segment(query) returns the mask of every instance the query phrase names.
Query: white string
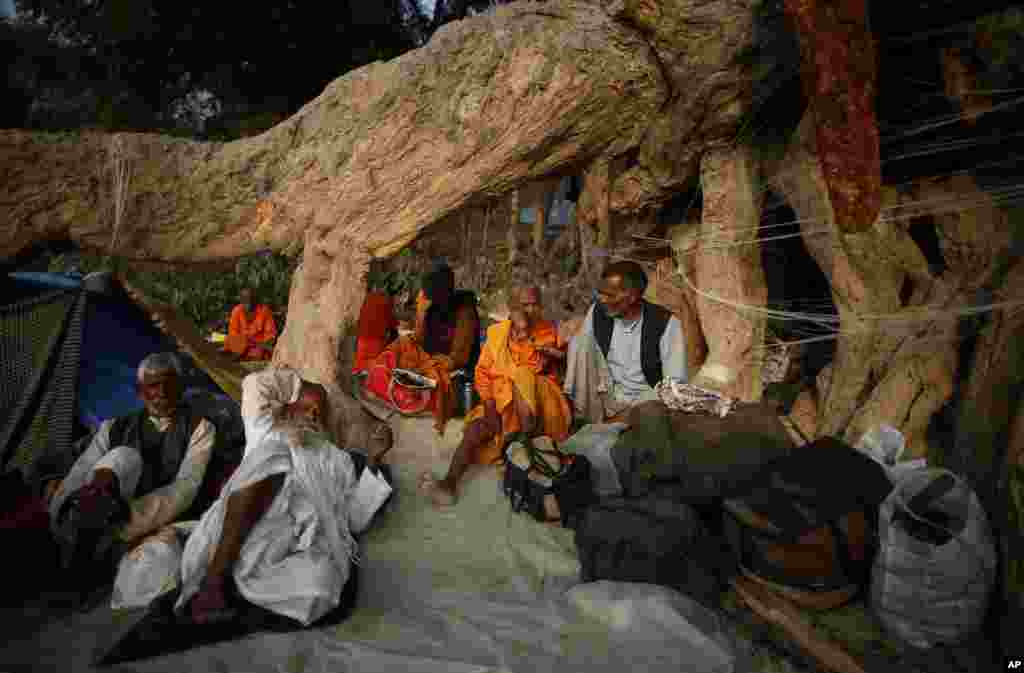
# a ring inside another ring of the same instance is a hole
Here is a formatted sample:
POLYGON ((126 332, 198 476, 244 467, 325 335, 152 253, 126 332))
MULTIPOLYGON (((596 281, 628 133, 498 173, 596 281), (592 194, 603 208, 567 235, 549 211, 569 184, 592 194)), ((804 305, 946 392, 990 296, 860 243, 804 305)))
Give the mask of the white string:
MULTIPOLYGON (((931 130, 952 124, 964 119, 969 119, 974 117, 974 115, 959 113, 951 115, 945 115, 929 120, 922 124, 916 125, 911 129, 886 137, 893 137, 897 138, 908 137, 921 134, 931 130)), ((1021 96, 993 105, 986 110, 985 114, 990 114, 997 111, 1007 109, 1024 103, 1024 96, 1021 96)))
POLYGON ((119 241, 121 228, 126 210, 128 191, 131 176, 131 172, 122 138, 117 133, 110 138, 109 151, 113 176, 113 200, 114 220, 110 244, 109 254, 113 255, 119 241))

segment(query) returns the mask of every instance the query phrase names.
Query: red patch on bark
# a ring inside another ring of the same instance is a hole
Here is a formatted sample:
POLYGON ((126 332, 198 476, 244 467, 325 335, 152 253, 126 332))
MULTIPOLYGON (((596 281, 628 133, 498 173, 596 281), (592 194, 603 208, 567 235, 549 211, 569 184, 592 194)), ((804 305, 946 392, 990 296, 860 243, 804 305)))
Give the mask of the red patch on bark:
POLYGON ((786 12, 797 28, 801 47, 804 89, 815 116, 818 153, 839 230, 844 233, 861 232, 872 226, 880 211, 881 183, 879 135, 874 106, 876 78, 874 45, 866 23, 866 0, 784 0, 786 12))

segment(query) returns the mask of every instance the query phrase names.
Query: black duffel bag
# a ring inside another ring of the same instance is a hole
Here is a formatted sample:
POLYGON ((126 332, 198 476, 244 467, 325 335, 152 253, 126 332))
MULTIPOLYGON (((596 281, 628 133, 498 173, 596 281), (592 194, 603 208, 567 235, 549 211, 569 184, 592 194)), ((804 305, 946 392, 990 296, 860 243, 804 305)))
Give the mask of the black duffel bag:
POLYGON ((688 413, 669 409, 658 400, 637 405, 631 409, 627 418, 630 428, 620 435, 611 452, 625 497, 653 496, 699 506, 715 504, 718 499, 743 494, 765 465, 791 453, 793 442, 779 420, 775 407, 767 404, 738 404, 725 418, 703 413, 688 413))
POLYGON ((561 524, 568 528, 574 528, 585 508, 596 500, 593 490, 590 462, 585 456, 566 454, 558 450, 546 451, 537 448, 532 439, 523 433, 516 433, 508 438, 505 449, 505 464, 502 485, 503 492, 509 497, 513 511, 528 513, 540 522, 550 521, 543 502, 546 496, 553 495, 558 503, 561 524), (513 460, 512 455, 517 444, 524 448, 527 461, 513 460))
POLYGON ((660 498, 616 498, 603 499, 585 510, 575 531, 575 541, 581 565, 581 580, 587 582, 600 580, 653 583, 673 588, 710 607, 717 606, 724 581, 733 569, 728 552, 718 537, 710 535, 697 511, 689 505, 660 498))

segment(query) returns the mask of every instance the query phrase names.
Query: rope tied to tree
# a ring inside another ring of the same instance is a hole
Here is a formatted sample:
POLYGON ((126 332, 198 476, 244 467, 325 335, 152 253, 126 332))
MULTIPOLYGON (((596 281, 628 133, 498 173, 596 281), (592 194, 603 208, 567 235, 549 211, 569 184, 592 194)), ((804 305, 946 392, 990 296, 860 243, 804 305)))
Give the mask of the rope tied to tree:
POLYGON ((108 254, 113 257, 120 241, 120 236, 127 208, 129 190, 131 179, 131 167, 129 161, 129 156, 124 144, 121 134, 113 134, 108 144, 108 153, 112 178, 113 206, 113 224, 108 254))

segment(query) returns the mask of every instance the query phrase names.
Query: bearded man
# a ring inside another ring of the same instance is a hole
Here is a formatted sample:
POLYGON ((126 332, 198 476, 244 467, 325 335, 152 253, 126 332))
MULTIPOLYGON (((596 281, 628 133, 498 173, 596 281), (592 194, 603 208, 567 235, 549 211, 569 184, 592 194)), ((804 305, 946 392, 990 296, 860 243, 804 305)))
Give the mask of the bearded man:
POLYGON ((62 550, 62 564, 65 570, 76 567, 75 578, 85 577, 81 583, 106 583, 123 554, 187 515, 195 503, 209 465, 216 438, 215 426, 182 402, 177 360, 173 353, 156 353, 146 357, 137 368, 137 390, 145 408, 137 413, 104 422, 63 480, 51 482, 47 488, 52 530, 62 550))
POLYGON ((378 466, 391 445, 391 434, 375 435, 365 457, 336 447, 325 430, 327 396, 324 387, 304 380, 291 369, 269 369, 249 375, 243 382, 242 410, 247 440, 243 461, 186 542, 181 563, 181 592, 174 609, 180 614, 188 613, 194 622, 204 623, 229 618, 249 603, 308 627, 335 610, 350 607, 341 604, 343 592, 352 599, 353 563, 358 547, 353 535, 363 531, 393 490, 378 466))
POLYGON ((543 319, 539 288, 517 288, 510 294, 509 305, 510 319, 489 327, 481 357, 475 371, 475 385, 482 402, 467 415, 463 438, 456 450, 445 478, 435 481, 430 474, 421 475, 420 487, 438 508, 455 504, 458 483, 470 464, 501 464, 507 437, 518 432, 548 436, 557 441, 563 441, 568 437, 572 419, 571 408, 561 389, 554 365, 565 356, 555 325, 543 319))

